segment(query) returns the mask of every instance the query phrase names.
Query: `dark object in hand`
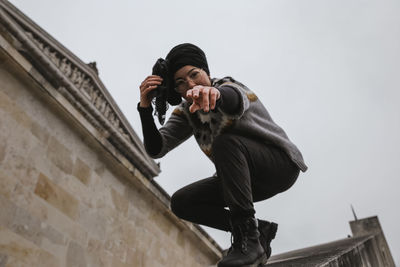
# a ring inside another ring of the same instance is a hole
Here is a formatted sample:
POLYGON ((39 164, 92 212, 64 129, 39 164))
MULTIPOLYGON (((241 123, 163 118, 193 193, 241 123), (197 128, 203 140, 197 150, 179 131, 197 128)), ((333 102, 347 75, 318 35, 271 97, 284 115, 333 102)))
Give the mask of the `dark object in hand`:
POLYGON ((163 79, 162 84, 157 87, 153 92, 153 97, 155 97, 155 114, 158 118, 159 121, 161 125, 163 125, 165 121, 167 106, 167 99, 169 83, 168 67, 167 62, 163 59, 161 58, 157 60, 157 61, 153 67, 152 74, 160 76, 163 79))

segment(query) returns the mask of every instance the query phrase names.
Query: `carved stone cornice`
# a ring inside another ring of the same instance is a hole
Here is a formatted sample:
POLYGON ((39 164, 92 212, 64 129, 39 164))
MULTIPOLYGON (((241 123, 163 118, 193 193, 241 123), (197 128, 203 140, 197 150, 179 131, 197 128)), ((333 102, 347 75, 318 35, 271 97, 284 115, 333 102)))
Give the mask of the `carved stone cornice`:
POLYGON ((142 143, 128 122, 99 78, 97 68, 95 63, 86 64, 74 55, 32 21, 16 9, 5 0, 0 0, 0 23, 20 44, 19 50, 38 70, 95 128, 99 130, 108 141, 117 148, 120 153, 124 156, 147 177, 151 178, 155 176, 160 172, 159 167, 146 153, 142 143))

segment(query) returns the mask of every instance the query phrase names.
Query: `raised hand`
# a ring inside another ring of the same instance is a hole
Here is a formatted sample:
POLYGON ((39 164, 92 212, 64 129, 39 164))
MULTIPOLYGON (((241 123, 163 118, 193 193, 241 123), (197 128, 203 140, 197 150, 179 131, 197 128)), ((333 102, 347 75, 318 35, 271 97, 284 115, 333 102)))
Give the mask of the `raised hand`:
POLYGON ((159 76, 155 75, 150 75, 143 81, 139 87, 140 89, 140 107, 150 107, 153 96, 154 95, 150 93, 159 85, 161 85, 163 79, 159 76))
POLYGON ((204 112, 208 112, 211 110, 215 109, 216 103, 216 102, 220 97, 220 91, 214 87, 211 87, 198 85, 190 89, 186 92, 186 96, 187 98, 192 100, 192 104, 189 108, 189 111, 192 113, 202 109, 204 112))

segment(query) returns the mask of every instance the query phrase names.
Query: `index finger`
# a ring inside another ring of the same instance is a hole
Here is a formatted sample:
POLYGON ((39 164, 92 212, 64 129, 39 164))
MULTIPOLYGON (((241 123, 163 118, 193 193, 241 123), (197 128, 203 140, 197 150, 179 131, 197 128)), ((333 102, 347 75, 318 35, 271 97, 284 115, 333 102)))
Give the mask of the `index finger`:
POLYGON ((146 78, 158 78, 162 79, 162 77, 158 75, 150 75, 146 78))
POLYGON ((191 89, 187 90, 186 95, 187 97, 192 98, 193 98, 193 91, 194 90, 191 89))
POLYGON ((164 79, 160 76, 156 75, 151 75, 147 77, 146 77, 145 81, 156 80, 162 80, 164 79))

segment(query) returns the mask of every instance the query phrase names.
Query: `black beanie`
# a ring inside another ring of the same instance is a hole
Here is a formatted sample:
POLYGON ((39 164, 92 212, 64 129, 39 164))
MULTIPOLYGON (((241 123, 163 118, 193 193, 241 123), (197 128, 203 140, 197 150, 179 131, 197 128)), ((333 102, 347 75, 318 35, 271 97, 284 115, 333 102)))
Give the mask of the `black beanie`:
POLYGON ((174 75, 176 71, 183 67, 187 65, 191 65, 203 69, 209 76, 209 70, 205 53, 198 47, 192 44, 188 43, 184 43, 173 47, 166 57, 167 63, 168 61, 170 75, 174 75))

